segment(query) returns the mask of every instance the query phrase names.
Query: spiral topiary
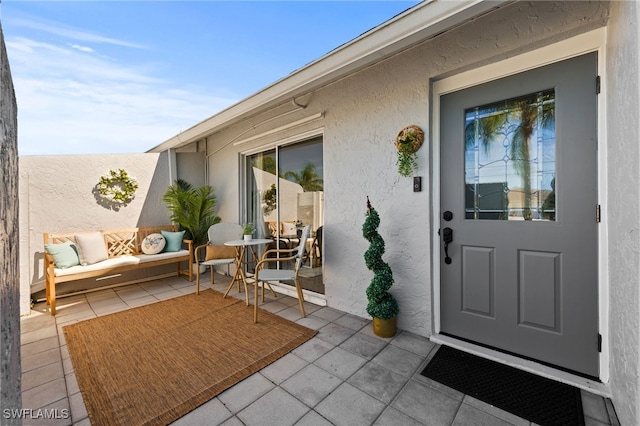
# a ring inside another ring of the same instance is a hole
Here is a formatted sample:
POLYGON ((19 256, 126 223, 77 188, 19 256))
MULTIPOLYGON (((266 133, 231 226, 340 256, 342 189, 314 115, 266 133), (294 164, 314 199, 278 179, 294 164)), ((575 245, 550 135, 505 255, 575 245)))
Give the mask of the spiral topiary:
POLYGON ((367 216, 362 228, 363 235, 370 243, 369 249, 365 252, 364 256, 366 267, 374 273, 374 277, 366 291, 368 302, 366 312, 374 318, 385 319, 390 319, 396 317, 399 312, 399 308, 397 300, 388 292, 394 282, 391 269, 387 263, 382 259, 385 249, 385 243, 383 239, 379 234, 377 230, 380 223, 380 219, 376 210, 372 206, 367 196, 367 216))

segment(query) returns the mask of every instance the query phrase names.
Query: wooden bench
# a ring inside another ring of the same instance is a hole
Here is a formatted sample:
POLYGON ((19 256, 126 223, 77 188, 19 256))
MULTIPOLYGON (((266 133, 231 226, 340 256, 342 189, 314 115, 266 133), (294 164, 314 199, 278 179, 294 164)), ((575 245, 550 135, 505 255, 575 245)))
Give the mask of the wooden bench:
MULTIPOLYGON (((177 225, 110 230, 58 233, 43 233, 44 244, 76 244, 76 235, 94 234, 99 231, 103 236, 108 259, 91 264, 71 266, 66 268, 57 268, 54 261, 54 256, 45 249, 45 257, 46 299, 50 307, 51 316, 56 314, 56 284, 90 278, 107 276, 121 272, 177 263, 177 275, 186 275, 191 282, 193 277, 192 267, 193 261, 193 245, 191 240, 182 240, 183 246, 179 251, 163 252, 156 254, 145 254, 142 250, 142 244, 145 238, 152 234, 158 234, 162 231, 177 232, 177 225), (184 261, 188 262, 188 270, 182 270, 180 264, 184 261)), ((149 280, 148 276, 143 280, 149 280)))

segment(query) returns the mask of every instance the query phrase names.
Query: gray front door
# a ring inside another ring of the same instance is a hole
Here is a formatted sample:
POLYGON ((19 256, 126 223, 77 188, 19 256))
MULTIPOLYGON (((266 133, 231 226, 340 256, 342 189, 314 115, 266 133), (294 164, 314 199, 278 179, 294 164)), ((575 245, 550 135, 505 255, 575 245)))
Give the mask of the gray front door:
POLYGON ((441 96, 441 188, 440 213, 441 267, 441 332, 486 346, 592 377, 598 377, 597 192, 597 122, 596 97, 597 55, 592 53, 441 96))

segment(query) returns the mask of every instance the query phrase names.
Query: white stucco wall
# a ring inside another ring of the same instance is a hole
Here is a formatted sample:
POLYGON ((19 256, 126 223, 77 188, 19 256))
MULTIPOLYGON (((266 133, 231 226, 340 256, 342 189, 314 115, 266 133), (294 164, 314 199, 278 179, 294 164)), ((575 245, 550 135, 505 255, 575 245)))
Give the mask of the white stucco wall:
POLYGON ((425 336, 432 334, 430 198, 429 144, 428 139, 419 152, 419 169, 416 175, 423 177, 423 192, 413 193, 411 179, 399 177, 395 166, 396 152, 392 140, 404 126, 416 124, 429 134, 429 92, 430 80, 492 62, 605 25, 608 17, 606 3, 525 2, 512 5, 446 33, 342 80, 324 87, 296 102, 309 106, 298 110, 289 103, 235 125, 208 138, 207 148, 210 182, 218 191, 222 220, 242 221, 239 203, 242 189, 238 179, 241 154, 248 154, 280 142, 294 141, 297 135, 305 135, 314 129, 322 128, 324 145, 325 226, 324 231, 324 275, 327 305, 366 318, 366 290, 373 275, 364 265, 363 254, 368 245, 361 232, 368 195, 381 217, 380 233, 386 242, 385 260, 391 265, 395 281, 391 291, 398 299, 401 309, 398 324, 400 328, 425 336), (274 133, 268 131, 322 112, 323 118, 274 133), (243 140, 261 134, 265 136, 245 142, 243 140))
POLYGON ((44 288, 43 255, 43 233, 126 228, 171 224, 168 211, 161 198, 170 184, 168 169, 167 153, 157 154, 72 155, 66 156, 28 156, 19 158, 20 186, 20 238, 21 314, 27 314, 30 309, 30 294, 44 288), (130 176, 135 178, 139 185, 132 202, 118 210, 109 209, 100 204, 94 193, 94 188, 102 175, 106 175, 111 169, 125 169, 130 176))
POLYGON ((610 381, 614 404, 622 425, 640 425, 640 199, 640 54, 640 8, 638 2, 612 2, 611 21, 608 27, 606 88, 607 92, 607 151, 608 159, 606 217, 609 235, 608 242, 609 250, 607 254, 609 265, 608 276, 610 287, 610 345, 612 349, 610 368, 610 381))

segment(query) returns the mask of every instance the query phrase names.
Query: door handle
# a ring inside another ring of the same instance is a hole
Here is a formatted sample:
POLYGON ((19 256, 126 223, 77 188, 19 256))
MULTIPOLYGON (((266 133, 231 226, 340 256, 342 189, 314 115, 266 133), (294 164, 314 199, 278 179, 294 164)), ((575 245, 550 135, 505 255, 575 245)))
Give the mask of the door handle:
POLYGON ((445 258, 444 260, 446 264, 451 264, 452 260, 449 256, 448 251, 448 246, 453 240, 453 231, 451 228, 447 227, 443 229, 443 240, 444 244, 445 258))

